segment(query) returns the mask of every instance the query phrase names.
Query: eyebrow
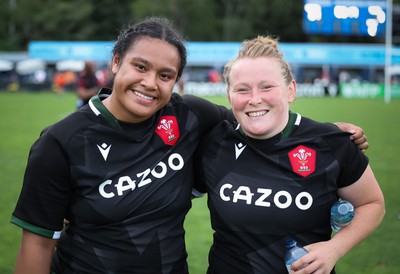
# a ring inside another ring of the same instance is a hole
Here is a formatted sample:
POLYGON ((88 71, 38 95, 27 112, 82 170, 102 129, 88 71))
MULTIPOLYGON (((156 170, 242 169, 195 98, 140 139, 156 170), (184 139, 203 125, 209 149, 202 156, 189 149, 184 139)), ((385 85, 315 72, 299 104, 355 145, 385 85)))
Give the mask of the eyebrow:
MULTIPOLYGON (((144 63, 146 65, 151 65, 151 64, 148 60, 141 57, 133 57, 129 60, 134 61, 138 61, 144 63)), ((173 67, 164 67, 160 70, 173 73, 177 73, 177 70, 173 67)))

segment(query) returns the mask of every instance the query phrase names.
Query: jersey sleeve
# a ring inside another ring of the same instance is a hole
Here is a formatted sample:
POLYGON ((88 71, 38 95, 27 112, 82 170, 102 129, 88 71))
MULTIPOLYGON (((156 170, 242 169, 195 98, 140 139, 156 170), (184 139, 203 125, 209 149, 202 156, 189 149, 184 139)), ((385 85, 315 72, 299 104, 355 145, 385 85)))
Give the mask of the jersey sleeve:
MULTIPOLYGON (((192 195, 195 197, 200 197, 207 193, 207 187, 206 183, 207 178, 210 174, 206 171, 209 164, 205 159, 215 159, 218 154, 217 152, 224 138, 223 138, 227 133, 232 126, 231 122, 225 121, 221 122, 210 131, 204 135, 194 154, 194 179, 192 195)), ((212 169, 219 170, 220 166, 214 166, 214 164, 212 169)), ((225 162, 220 164, 225 165, 225 162)))
POLYGON ((67 210, 70 200, 71 192, 69 167, 68 160, 60 144, 54 136, 49 132, 45 132, 40 137, 32 146, 29 155, 27 166, 25 172, 23 184, 20 195, 11 219, 11 223, 15 224, 25 229, 42 236, 55 239, 59 238, 63 225, 64 218, 66 218, 67 210))
POLYGON ((224 120, 233 121, 234 117, 232 111, 223 106, 215 104, 205 99, 196 96, 190 95, 184 95, 183 97, 185 102, 196 115, 197 115, 200 122, 200 126, 207 132, 209 131, 220 122, 224 120))
POLYGON ((341 132, 335 134, 338 138, 333 138, 326 141, 334 148, 332 150, 336 157, 340 159, 341 167, 341 172, 338 179, 338 188, 346 187, 356 182, 362 175, 366 169, 368 165, 369 161, 368 157, 349 139, 349 134, 341 132))

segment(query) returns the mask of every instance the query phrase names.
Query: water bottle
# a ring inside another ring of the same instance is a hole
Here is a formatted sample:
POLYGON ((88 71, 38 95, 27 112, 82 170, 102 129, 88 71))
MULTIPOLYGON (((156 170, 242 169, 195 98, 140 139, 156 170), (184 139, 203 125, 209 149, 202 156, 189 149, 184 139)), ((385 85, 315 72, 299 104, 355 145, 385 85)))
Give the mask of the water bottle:
POLYGON ((349 224, 352 220, 355 214, 353 205, 349 202, 350 201, 340 199, 339 201, 338 201, 332 206, 331 211, 331 228, 336 232, 340 230, 343 227, 349 224))
MULTIPOLYGON (((292 239, 290 239, 286 241, 286 248, 285 261, 286 267, 289 273, 293 272, 290 267, 296 260, 305 255, 308 253, 306 249, 302 247, 298 246, 296 241, 292 239)), ((305 267, 308 265, 304 265, 300 269, 305 267)))

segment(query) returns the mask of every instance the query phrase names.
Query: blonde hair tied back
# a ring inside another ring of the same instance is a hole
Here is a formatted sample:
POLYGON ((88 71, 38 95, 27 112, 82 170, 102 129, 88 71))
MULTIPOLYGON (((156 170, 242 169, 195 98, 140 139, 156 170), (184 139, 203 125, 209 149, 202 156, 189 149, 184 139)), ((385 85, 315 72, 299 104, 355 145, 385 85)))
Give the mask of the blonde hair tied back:
POLYGON ((277 59, 281 64, 283 72, 283 76, 288 84, 294 79, 294 76, 290 66, 283 58, 283 53, 280 51, 279 46, 278 38, 275 38, 269 35, 265 36, 260 35, 255 38, 250 40, 244 40, 241 45, 238 55, 232 60, 227 63, 224 68, 223 76, 225 80, 229 87, 230 81, 230 75, 231 69, 233 65, 237 60, 245 58, 253 58, 264 57, 277 59))

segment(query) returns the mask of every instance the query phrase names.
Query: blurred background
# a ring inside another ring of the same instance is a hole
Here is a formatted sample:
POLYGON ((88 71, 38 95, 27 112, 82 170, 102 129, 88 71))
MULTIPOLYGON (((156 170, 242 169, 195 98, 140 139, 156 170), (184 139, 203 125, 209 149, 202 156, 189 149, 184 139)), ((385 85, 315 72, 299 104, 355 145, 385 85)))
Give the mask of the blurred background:
POLYGON ((225 93, 221 75, 223 66, 237 51, 240 41, 261 34, 271 34, 279 37, 282 49, 292 66, 299 84, 299 96, 338 96, 341 92, 344 97, 385 97, 384 83, 393 83, 389 97, 400 97, 399 84, 400 75, 400 0, 380 0, 370 1, 348 0, 304 0, 300 1, 258 0, 204 0, 200 1, 180 0, 119 0, 57 0, 1 0, 0 5, 0 89, 17 90, 21 89, 32 90, 52 89, 57 92, 76 89, 77 74, 83 69, 84 61, 95 62, 98 80, 104 85, 111 85, 112 81, 108 66, 111 56, 112 44, 121 26, 138 20, 150 15, 159 15, 169 17, 185 35, 189 52, 187 68, 180 84, 176 86, 177 91, 205 95, 216 95, 225 93), (388 44, 392 45, 390 52, 391 58, 386 58, 388 44), (385 33, 390 18, 390 36, 385 33), (385 80, 385 66, 390 78, 385 80))

